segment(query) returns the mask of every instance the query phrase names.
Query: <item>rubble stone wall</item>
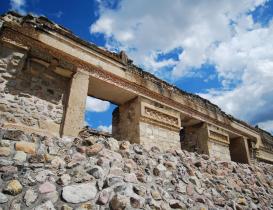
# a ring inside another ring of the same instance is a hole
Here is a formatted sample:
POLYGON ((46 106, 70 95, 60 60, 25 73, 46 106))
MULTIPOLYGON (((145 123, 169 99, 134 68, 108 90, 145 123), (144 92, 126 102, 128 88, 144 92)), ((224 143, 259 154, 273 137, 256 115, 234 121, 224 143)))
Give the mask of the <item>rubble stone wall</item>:
POLYGON ((4 129, 0 127, 0 210, 21 210, 25 209, 38 210, 108 210, 135 209, 156 210, 185 209, 194 210, 223 209, 227 210, 244 209, 251 209, 256 210, 273 208, 273 166, 265 163, 256 163, 252 165, 241 164, 230 161, 218 161, 214 158, 207 155, 187 152, 179 149, 161 150, 155 146, 148 150, 138 144, 131 144, 127 141, 118 141, 111 137, 90 134, 88 130, 81 132, 80 137, 51 137, 35 133, 27 133, 17 129, 4 129))
POLYGON ((0 45, 0 123, 5 124, 14 124, 26 126, 36 129, 43 129, 50 132, 59 133, 61 123, 62 124, 64 108, 64 102, 67 89, 69 83, 67 79, 63 78, 52 72, 46 67, 27 58, 27 52, 22 52, 16 49, 0 45))

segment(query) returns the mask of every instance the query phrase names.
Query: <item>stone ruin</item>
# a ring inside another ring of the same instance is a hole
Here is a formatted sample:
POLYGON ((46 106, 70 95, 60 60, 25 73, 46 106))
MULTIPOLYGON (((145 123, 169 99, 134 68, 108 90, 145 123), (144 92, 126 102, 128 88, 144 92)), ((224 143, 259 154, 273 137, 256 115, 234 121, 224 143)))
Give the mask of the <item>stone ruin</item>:
POLYGON ((273 159, 272 137, 268 132, 255 128, 224 113, 217 106, 198 96, 184 92, 170 85, 133 65, 125 53, 115 54, 83 41, 64 28, 43 17, 22 16, 12 11, 0 17, 0 210, 129 210, 134 209, 157 210, 185 209, 198 210, 219 210, 273 209, 273 165, 264 162, 272 163, 273 159), (92 96, 110 101, 119 106, 113 113, 113 135, 82 128, 86 96, 92 96))
POLYGON ((81 39, 68 30, 44 17, 35 17, 31 15, 22 16, 13 12, 9 12, 1 16, 0 23, 0 123, 2 128, 9 129, 16 129, 28 132, 60 137, 67 136, 78 136, 84 125, 84 114, 86 97, 91 96, 114 103, 119 107, 113 112, 112 131, 112 136, 119 141, 128 140, 132 143, 143 145, 146 150, 155 146, 165 150, 181 148, 189 151, 207 155, 222 160, 230 160, 242 163, 251 163, 257 161, 273 162, 273 137, 267 132, 249 125, 223 112, 220 108, 208 101, 196 95, 185 92, 165 82, 135 66, 124 52, 117 54, 98 47, 81 39))

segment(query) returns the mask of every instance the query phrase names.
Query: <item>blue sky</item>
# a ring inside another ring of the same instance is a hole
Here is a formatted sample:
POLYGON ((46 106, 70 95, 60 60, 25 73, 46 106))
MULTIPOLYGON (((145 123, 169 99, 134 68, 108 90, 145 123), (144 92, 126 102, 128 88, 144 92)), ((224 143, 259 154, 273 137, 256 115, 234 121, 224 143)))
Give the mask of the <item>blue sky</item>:
MULTIPOLYGON (((224 111, 248 122, 253 125, 257 124, 273 133, 273 12, 273 0, 233 0, 227 1, 207 0, 201 1, 172 0, 172 4, 165 0, 140 0, 136 1, 124 0, 115 1, 99 0, 83 0, 79 1, 51 0, 0 0, 0 12, 3 13, 11 9, 16 10, 21 13, 32 13, 36 15, 43 15, 69 29, 81 38, 114 51, 125 50, 135 63, 146 70, 186 91, 198 94, 210 100, 221 107, 224 111)), ((95 128, 111 129, 111 113, 115 106, 108 103, 92 99, 87 102, 86 122, 95 128)))

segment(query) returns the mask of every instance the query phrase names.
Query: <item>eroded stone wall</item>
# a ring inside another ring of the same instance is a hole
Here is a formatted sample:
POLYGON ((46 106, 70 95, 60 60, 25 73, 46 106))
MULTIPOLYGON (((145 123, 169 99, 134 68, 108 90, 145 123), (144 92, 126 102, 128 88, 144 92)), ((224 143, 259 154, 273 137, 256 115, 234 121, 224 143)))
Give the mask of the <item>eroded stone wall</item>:
POLYGON ((230 146, 230 141, 228 133, 224 130, 218 127, 209 124, 207 125, 208 129, 208 143, 209 155, 212 157, 214 157, 220 160, 231 160, 230 153, 229 144, 230 146))
POLYGON ((150 148, 154 146, 156 146, 164 150, 164 149, 168 148, 180 148, 180 139, 178 131, 174 131, 151 124, 143 122, 139 122, 140 136, 140 144, 144 145, 144 147, 149 149, 150 148))
POLYGON ((209 153, 211 157, 214 157, 219 160, 231 160, 230 154, 229 145, 218 143, 220 142, 210 141, 208 142, 209 152, 209 153))
POLYGON ((5 125, 17 125, 28 126, 34 129, 43 129, 55 133, 59 133, 63 118, 65 94, 68 88, 69 81, 53 72, 45 66, 37 62, 31 61, 26 52, 14 48, 1 45, 0 48, 0 122, 5 125))

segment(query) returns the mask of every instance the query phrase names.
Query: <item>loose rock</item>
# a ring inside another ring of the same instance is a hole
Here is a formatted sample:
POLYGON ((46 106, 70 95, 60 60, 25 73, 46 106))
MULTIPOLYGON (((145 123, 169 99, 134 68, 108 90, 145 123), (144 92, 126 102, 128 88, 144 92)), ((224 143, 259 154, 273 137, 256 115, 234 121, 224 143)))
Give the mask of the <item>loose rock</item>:
POLYGON ((97 191, 96 187, 95 187, 94 183, 85 183, 83 184, 73 185, 64 187, 62 192, 62 196, 65 201, 72 203, 78 203, 85 202, 87 201, 95 198, 97 191))
POLYGON ((5 189, 4 190, 5 193, 12 195, 14 195, 14 196, 22 192, 22 188, 23 188, 21 184, 18 180, 13 180, 9 182, 8 183, 5 189))

